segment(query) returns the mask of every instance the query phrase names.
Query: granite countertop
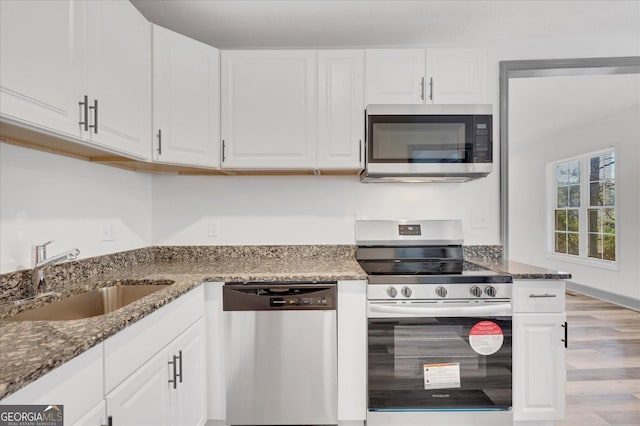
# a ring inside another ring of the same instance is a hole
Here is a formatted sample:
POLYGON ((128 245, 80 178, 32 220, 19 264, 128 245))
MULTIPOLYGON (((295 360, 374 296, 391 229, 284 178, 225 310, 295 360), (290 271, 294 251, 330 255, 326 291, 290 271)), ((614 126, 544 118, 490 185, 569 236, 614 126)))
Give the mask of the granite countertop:
POLYGON ((156 261, 138 266, 134 266, 74 282, 66 283, 64 289, 51 296, 24 302, 19 305, 11 302, 0 303, 0 400, 80 354, 185 293, 207 281, 248 281, 257 280, 274 281, 359 280, 366 279, 366 275, 354 259, 341 258, 287 259, 257 258, 231 258, 215 260, 198 260, 156 261), (79 320, 53 321, 6 321, 7 318, 19 312, 95 288, 121 284, 162 284, 168 281, 174 283, 166 288, 151 294, 116 311, 102 316, 79 320))
POLYGON ((504 273, 512 276, 514 280, 562 280, 571 278, 571 274, 567 272, 554 270, 535 266, 515 261, 504 261, 501 259, 474 259, 472 258, 465 261, 478 266, 482 268, 486 268, 499 273, 504 273))

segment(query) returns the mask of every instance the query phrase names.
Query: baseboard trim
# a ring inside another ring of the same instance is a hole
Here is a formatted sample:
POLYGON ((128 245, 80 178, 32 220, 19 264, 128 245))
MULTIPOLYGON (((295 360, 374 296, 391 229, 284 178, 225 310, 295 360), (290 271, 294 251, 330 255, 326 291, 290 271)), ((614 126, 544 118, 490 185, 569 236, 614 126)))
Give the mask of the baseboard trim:
POLYGON ((587 286, 570 281, 566 281, 566 289, 572 291, 596 298, 637 311, 640 311, 640 300, 631 297, 620 295, 603 290, 587 286))

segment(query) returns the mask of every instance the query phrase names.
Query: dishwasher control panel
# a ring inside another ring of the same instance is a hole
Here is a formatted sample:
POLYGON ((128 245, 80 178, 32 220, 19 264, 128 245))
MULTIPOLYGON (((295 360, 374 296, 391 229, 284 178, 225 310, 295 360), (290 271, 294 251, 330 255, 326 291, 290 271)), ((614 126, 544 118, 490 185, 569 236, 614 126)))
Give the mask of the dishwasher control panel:
POLYGON ((223 311, 230 311, 309 310, 336 310, 336 282, 328 282, 289 283, 285 282, 249 282, 247 283, 226 283, 223 287, 223 311))
POLYGON ((309 307, 316 306, 325 306, 329 303, 329 299, 325 296, 321 297, 298 297, 289 296, 285 297, 270 297, 270 306, 273 307, 301 306, 305 306, 309 307))

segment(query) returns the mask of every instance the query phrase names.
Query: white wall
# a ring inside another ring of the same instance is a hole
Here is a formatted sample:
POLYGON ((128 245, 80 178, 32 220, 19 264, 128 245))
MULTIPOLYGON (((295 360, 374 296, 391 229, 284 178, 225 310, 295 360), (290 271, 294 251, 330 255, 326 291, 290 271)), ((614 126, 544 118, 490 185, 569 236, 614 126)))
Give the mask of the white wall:
POLYGON ((75 248, 80 248, 82 258, 148 246, 151 242, 151 175, 136 173, 69 158, 0 143, 0 273, 30 268, 30 245, 56 240, 47 248, 50 256, 75 248), (106 224, 113 225, 115 241, 102 242, 103 229, 106 224))
POLYGON ((573 275, 572 281, 591 288, 640 300, 640 75, 620 76, 559 77, 512 80, 510 87, 510 150, 509 202, 510 206, 509 247, 511 259, 546 267, 568 271, 573 275), (547 163, 611 147, 616 150, 616 231, 618 242, 618 270, 611 270, 563 260, 549 253, 548 211, 546 180, 547 163), (557 111, 555 121, 574 121, 589 110, 589 120, 549 134, 544 133, 545 123, 549 119, 534 96, 543 97, 550 107, 566 106, 564 113, 557 111), (632 96, 618 95, 621 106, 617 109, 610 99, 621 88, 620 81, 632 96), (588 95, 591 103, 583 107, 584 85, 592 89, 588 95), (596 115, 592 107, 600 104, 609 106, 596 115), (568 97, 573 86, 580 92, 568 97), (635 106, 629 106, 628 98, 635 98, 635 106))
POLYGON ((176 244, 354 244, 354 221, 356 217, 366 219, 463 219, 466 244, 494 243, 497 226, 497 191, 486 190, 497 186, 495 173, 489 178, 458 184, 361 184, 357 176, 258 176, 200 176, 155 176, 153 182, 153 215, 154 243, 159 245, 176 244), (486 215, 488 221, 486 229, 471 229, 471 211, 486 215), (220 221, 220 237, 208 237, 208 224, 211 217, 220 221))

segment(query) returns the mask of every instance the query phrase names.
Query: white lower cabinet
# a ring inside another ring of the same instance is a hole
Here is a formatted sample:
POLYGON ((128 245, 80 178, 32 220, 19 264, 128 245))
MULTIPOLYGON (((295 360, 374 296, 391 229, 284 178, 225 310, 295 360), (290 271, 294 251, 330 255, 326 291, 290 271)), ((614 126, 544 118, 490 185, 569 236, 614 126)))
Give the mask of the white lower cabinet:
POLYGON ((103 378, 103 352, 102 343, 92 348, 48 373, 37 380, 0 401, 1 405, 31 404, 40 405, 63 405, 64 425, 89 425, 98 426, 104 423, 103 378))
MULTIPOLYGON (((205 340, 205 328, 204 319, 201 319, 188 330, 175 340, 169 353, 169 357, 180 356, 176 368, 180 375, 175 389, 171 388, 172 425, 204 425, 207 421, 206 398, 207 385, 205 340)), ((168 372, 172 374, 172 369, 168 372)))
POLYGON ((513 348, 513 408, 515 424, 538 425, 546 425, 555 420, 563 420, 565 415, 566 347, 567 330, 566 315, 564 311, 564 281, 514 281, 513 348))
POLYGON ((362 425, 366 419, 367 401, 367 372, 366 368, 367 350, 367 344, 366 281, 338 281, 338 304, 337 308, 338 318, 338 408, 338 416, 339 424, 362 425))
POLYGON ((107 413, 114 426, 129 425, 135 426, 190 425, 203 425, 206 421, 206 383, 204 305, 204 286, 200 286, 105 341, 105 386, 107 413))
POLYGON ((101 400, 97 405, 76 422, 75 421, 74 426, 94 426, 101 425, 99 426, 107 425, 106 410, 106 405, 104 400, 101 400))
POLYGON ((166 358, 166 353, 162 352, 148 362, 106 397, 108 414, 114 425, 140 425, 157 426, 170 425, 169 411, 170 391, 167 381, 169 376, 166 358))
POLYGON ((114 425, 150 426, 173 425, 203 425, 206 421, 205 397, 206 393, 206 378, 204 345, 204 319, 200 320, 140 368, 106 397, 108 414, 114 425))

